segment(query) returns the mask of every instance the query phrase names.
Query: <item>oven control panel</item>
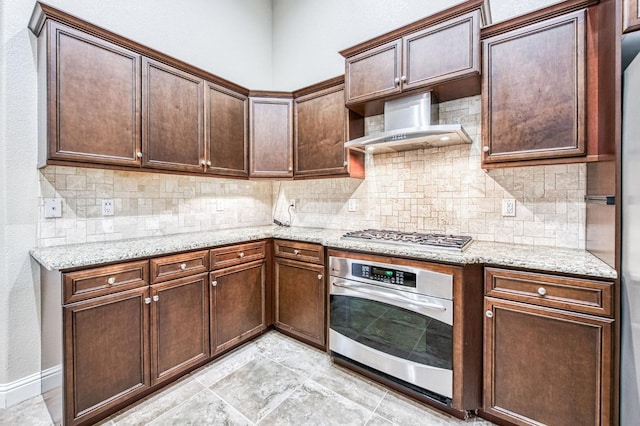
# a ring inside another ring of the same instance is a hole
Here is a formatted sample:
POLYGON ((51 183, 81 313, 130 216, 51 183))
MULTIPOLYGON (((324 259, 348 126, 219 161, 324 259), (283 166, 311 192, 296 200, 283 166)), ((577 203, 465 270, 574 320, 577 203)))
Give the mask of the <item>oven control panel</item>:
POLYGON ((397 285, 416 288, 416 275, 415 273, 388 268, 362 263, 353 263, 351 273, 354 277, 358 277, 385 283, 397 285))

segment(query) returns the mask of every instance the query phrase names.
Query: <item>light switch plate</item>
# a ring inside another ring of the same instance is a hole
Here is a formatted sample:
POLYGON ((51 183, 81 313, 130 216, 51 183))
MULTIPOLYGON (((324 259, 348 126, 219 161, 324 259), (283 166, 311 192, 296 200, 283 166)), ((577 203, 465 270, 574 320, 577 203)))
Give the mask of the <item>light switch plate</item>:
POLYGON ((348 211, 351 212, 355 212, 357 209, 357 200, 355 199, 349 199, 348 202, 348 211))
POLYGON ((516 215, 516 200, 514 199, 503 199, 502 202, 502 216, 505 217, 515 217, 516 215))
POLYGON ((224 200, 222 199, 217 199, 216 202, 216 210, 219 211, 224 211, 225 205, 224 200))
POLYGON ((62 217, 62 203, 60 198, 44 198, 44 214, 45 218, 58 218, 62 217))

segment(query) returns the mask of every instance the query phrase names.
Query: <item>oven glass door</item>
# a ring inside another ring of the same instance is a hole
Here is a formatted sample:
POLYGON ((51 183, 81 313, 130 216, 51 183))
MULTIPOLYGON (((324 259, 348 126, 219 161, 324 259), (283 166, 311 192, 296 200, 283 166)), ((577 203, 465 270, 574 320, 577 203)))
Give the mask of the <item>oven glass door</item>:
POLYGON ((330 295, 330 328, 336 332, 352 340, 368 347, 395 357, 425 365, 443 369, 452 370, 452 359, 453 345, 452 341, 453 327, 443 321, 390 304, 359 297, 340 295, 330 295))

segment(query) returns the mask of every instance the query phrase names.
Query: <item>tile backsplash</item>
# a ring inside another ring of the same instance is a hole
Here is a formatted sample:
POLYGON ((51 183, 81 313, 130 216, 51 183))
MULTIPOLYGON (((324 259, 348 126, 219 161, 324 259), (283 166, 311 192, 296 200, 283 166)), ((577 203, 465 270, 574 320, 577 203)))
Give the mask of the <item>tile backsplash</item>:
POLYGON ((271 183, 201 177, 55 166, 49 166, 40 170, 40 218, 38 226, 38 243, 40 247, 57 245, 122 239, 270 224, 272 219, 271 183), (44 198, 62 197, 63 218, 44 219, 44 198), (115 206, 114 216, 102 216, 102 199, 113 199, 115 206))
MULTIPOLYGON (((251 181, 55 166, 40 169, 40 211, 38 229, 38 246, 47 246, 264 225, 272 223, 272 218, 298 226, 344 229, 383 228, 423 232, 440 232, 467 235, 479 240, 574 248, 585 248, 585 217, 586 165, 580 164, 508 168, 483 171, 480 166, 481 130, 481 101, 479 95, 439 104, 440 123, 461 123, 471 138, 472 144, 366 156, 366 180, 346 178, 275 182, 267 181, 251 181), (44 198, 59 197, 63 199, 63 218, 44 219, 44 198), (502 217, 502 199, 516 199, 516 217, 502 217), (101 199, 114 199, 115 216, 101 216, 101 199), (348 211, 349 199, 356 201, 356 211, 348 211), (295 210, 288 207, 291 199, 297 200, 295 210)), ((379 131, 383 124, 382 115, 365 120, 367 134, 379 131)))
MULTIPOLYGON (((479 240, 574 248, 585 248, 585 215, 586 165, 580 164, 508 168, 483 171, 480 166, 481 132, 481 105, 480 95, 439 104, 440 124, 461 123, 473 141, 471 145, 461 145, 366 156, 366 180, 334 179, 286 182, 274 186, 275 211, 281 220, 290 221, 286 200, 297 199, 296 209, 291 211, 292 225, 334 228, 362 229, 370 227, 422 232, 439 232, 467 235, 479 240), (502 217, 502 199, 516 199, 516 217, 502 217), (356 212, 348 212, 348 199, 355 199, 356 212)), ((366 134, 382 130, 383 116, 377 116, 366 119, 366 134)))

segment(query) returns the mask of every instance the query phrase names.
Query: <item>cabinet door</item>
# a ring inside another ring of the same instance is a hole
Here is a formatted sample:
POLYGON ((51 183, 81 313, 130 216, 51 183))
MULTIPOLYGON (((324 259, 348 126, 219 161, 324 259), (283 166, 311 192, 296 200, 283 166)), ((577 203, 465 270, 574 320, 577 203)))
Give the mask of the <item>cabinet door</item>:
POLYGON ((247 97, 211 83, 206 83, 206 131, 207 161, 205 171, 212 174, 248 177, 248 101, 247 97))
POLYGON ((483 156, 482 163, 558 158, 585 155, 586 121, 585 91, 586 87, 585 46, 585 11, 579 11, 490 37, 483 41, 483 156))
POLYGON ((52 159, 133 166, 140 166, 140 160, 137 155, 140 151, 140 56, 128 50, 49 20, 48 24, 48 52, 47 81, 48 158, 52 159))
POLYGON ((640 29, 640 0, 624 0, 624 19, 623 32, 628 32, 635 31, 640 29))
POLYGON ((484 410, 488 413, 516 424, 581 425, 610 425, 611 411, 610 400, 612 380, 611 362, 612 356, 612 324, 613 320, 491 298, 486 298, 485 309, 493 317, 485 316, 484 381, 484 410))
POLYGON ((346 59, 345 82, 347 104, 362 102, 401 92, 400 80, 401 72, 401 54, 402 40, 399 39, 351 57, 346 59))
POLYGON ((249 339, 266 329, 265 308, 265 261, 261 260, 215 271, 210 273, 211 289, 211 353, 215 354, 249 339))
POLYGON ((173 170, 199 172, 203 170, 201 162, 204 161, 204 129, 203 116, 204 104, 203 99, 204 89, 204 80, 180 70, 144 57, 143 62, 143 165, 147 167, 173 170))
POLYGON ((307 96, 295 100, 295 176, 314 176, 343 175, 348 173, 347 150, 343 147, 346 140, 348 110, 344 107, 344 94, 343 85, 307 96))
POLYGON ((150 384, 148 351, 149 347, 149 305, 144 302, 150 293, 146 287, 66 305, 63 309, 64 320, 65 382, 64 386, 65 416, 65 424, 72 425, 88 421, 92 418, 139 394, 149 388, 150 384))
POLYGON ((293 116, 292 99, 274 98, 250 98, 250 177, 293 177, 293 171, 293 141, 292 122, 293 116))
POLYGON ((209 358, 209 290, 206 273, 183 278, 151 286, 151 361, 152 383, 156 384, 169 379, 183 372, 193 366, 209 358))
POLYGON ((432 86, 438 83, 472 74, 479 74, 480 70, 479 56, 480 42, 480 11, 474 11, 403 38, 403 67, 401 80, 403 90, 432 86))
POLYGON ((325 293, 324 266, 305 263, 279 258, 275 258, 275 327, 290 333, 308 342, 324 347, 325 343, 325 293))

